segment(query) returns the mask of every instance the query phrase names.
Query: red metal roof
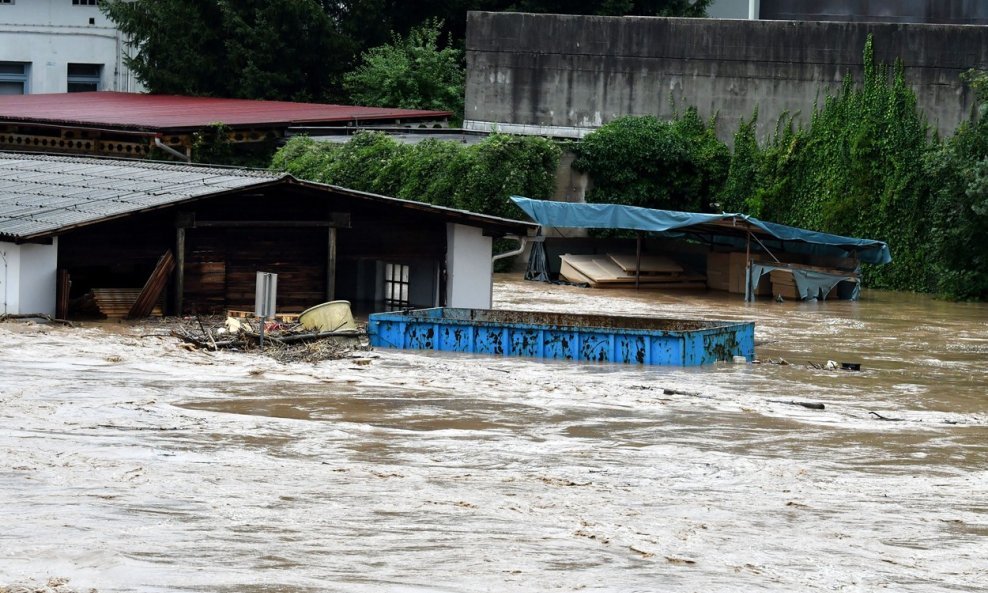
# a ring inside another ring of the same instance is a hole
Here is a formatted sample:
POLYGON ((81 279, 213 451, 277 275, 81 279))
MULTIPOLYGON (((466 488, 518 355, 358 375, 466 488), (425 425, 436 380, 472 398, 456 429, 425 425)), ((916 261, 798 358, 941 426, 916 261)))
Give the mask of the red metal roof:
POLYGON ((352 121, 441 119, 453 115, 448 112, 273 101, 158 95, 116 92, 73 93, 0 96, 0 121, 11 121, 159 131, 197 129, 218 121, 232 127, 276 127, 297 124, 314 125, 324 123, 329 125, 352 121))

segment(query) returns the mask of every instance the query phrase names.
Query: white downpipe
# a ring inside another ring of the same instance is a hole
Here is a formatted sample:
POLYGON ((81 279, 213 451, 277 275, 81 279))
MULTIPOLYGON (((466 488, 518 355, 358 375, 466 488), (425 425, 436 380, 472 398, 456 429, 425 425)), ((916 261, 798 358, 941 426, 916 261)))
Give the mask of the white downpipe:
POLYGON ((8 314, 8 308, 7 287, 9 283, 8 280, 8 264, 6 256, 6 251, 0 251, 0 258, 3 262, 3 300, 2 304, 3 308, 3 314, 8 314))
POLYGON ((154 136, 154 142, 155 146, 176 157, 188 163, 192 162, 191 161, 191 157, 166 145, 161 141, 160 137, 154 136))
POLYGON ((519 241, 519 247, 514 250, 496 255, 492 256, 492 263, 502 259, 519 255, 524 252, 527 242, 527 237, 521 236, 506 235, 504 239, 510 239, 519 241))

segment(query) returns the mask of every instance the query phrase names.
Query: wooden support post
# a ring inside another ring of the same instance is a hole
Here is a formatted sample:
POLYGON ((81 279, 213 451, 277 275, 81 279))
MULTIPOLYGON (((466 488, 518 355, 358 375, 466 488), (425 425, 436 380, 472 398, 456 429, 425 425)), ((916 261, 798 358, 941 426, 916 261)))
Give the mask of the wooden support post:
POLYGON ((184 283, 185 241, 186 229, 180 225, 176 230, 175 259, 175 286, 174 315, 181 316, 183 312, 184 283))
POLYGON ((637 236, 636 263, 635 286, 637 291, 640 287, 641 256, 642 254, 642 233, 638 231, 637 236))
POLYGON ((63 269, 59 269, 57 273, 56 302, 56 319, 68 319, 69 297, 71 283, 70 276, 67 270, 63 269))
POLYGON ((328 227, 328 234, 327 270, 326 275, 326 300, 331 301, 335 300, 335 293, 337 258, 337 229, 334 227, 328 227))
POLYGON ((754 300, 754 296, 751 284, 752 284, 751 271, 751 258, 750 253, 751 239, 752 235, 749 229, 746 234, 746 266, 745 285, 745 301, 749 302, 754 300))

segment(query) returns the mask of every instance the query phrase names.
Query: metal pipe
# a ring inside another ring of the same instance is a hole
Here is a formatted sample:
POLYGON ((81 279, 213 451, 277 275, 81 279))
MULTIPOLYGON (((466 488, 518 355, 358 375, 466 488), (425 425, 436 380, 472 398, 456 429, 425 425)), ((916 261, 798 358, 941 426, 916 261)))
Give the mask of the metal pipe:
POLYGON ((498 261, 498 260, 519 255, 524 251, 527 243, 527 237, 521 236, 507 235, 503 238, 507 239, 518 240, 520 245, 517 249, 507 252, 495 255, 492 258, 492 262, 498 261))
POLYGON ((154 142, 155 146, 176 157, 188 163, 191 163, 191 158, 185 154, 174 149, 164 144, 161 140, 159 136, 154 136, 154 142))

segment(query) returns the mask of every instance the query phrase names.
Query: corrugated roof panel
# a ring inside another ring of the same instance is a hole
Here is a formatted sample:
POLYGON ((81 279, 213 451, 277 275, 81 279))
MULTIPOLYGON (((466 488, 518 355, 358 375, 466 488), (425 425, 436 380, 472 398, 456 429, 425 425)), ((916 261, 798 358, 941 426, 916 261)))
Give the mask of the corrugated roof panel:
POLYGON ((0 235, 23 237, 49 232, 55 232, 63 228, 182 201, 195 197, 266 183, 285 176, 270 172, 167 164, 145 161, 121 161, 41 155, 33 156, 0 153, 0 235))
POLYGON ((219 121, 234 127, 282 127, 293 124, 337 124, 355 121, 372 121, 435 120, 451 116, 451 112, 273 101, 157 95, 115 92, 93 92, 85 93, 45 94, 10 96, 0 96, 0 119, 8 121, 49 123, 160 131, 203 128, 219 121))
POLYGON ((62 156, 0 153, 0 239, 34 239, 58 234, 64 230, 120 216, 178 203, 203 196, 218 195, 234 190, 283 183, 314 192, 343 196, 350 199, 425 212, 444 219, 512 233, 526 233, 534 224, 351 190, 345 188, 295 180, 288 175, 266 171, 182 165, 147 161, 131 161, 62 156), (5 217, 4 212, 17 213, 5 217))

